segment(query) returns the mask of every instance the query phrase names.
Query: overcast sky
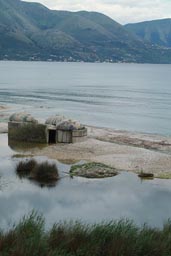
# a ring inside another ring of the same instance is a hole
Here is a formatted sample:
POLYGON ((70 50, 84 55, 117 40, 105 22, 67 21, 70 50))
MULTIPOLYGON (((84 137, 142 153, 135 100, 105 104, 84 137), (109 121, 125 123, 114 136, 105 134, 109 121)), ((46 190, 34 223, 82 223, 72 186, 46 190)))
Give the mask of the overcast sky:
POLYGON ((45 5, 51 9, 76 11, 81 10, 96 11, 101 12, 111 17, 122 24, 133 22, 137 22, 147 20, 157 19, 164 18, 171 18, 171 0, 82 0, 84 1, 78 0, 26 0, 32 2, 39 2, 45 5))

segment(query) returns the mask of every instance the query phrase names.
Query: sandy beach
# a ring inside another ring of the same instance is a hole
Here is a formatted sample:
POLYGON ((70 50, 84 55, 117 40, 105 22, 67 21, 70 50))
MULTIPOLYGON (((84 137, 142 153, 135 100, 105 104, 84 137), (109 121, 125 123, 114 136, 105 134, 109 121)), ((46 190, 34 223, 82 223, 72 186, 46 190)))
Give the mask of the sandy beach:
POLYGON ((78 160, 76 161, 82 160, 98 162, 106 164, 117 169, 122 170, 137 172, 141 171, 154 173, 155 177, 161 177, 168 176, 171 172, 171 139, 165 137, 154 135, 149 135, 132 133, 119 131, 115 131, 111 129, 100 128, 92 127, 88 127, 88 137, 86 141, 81 143, 56 145, 49 146, 44 148, 39 151, 33 149, 31 153, 35 155, 39 155, 48 156, 49 158, 61 160, 61 161, 78 160), (147 150, 146 145, 149 145, 147 150))
POLYGON ((8 127, 7 122, 6 122, 3 120, 8 118, 8 114, 4 112, 10 108, 8 106, 0 105, 0 133, 7 133, 8 131, 8 127))
POLYGON ((7 109, 7 107, 5 106, 0 105, 0 111, 7 109))
MULTIPOLYGON (((30 149, 25 153, 37 156, 46 156, 52 159, 56 159, 64 162, 77 161, 81 160, 98 162, 106 164, 117 169, 136 172, 144 171, 153 173, 157 177, 161 177, 163 178, 171 176, 171 137, 167 137, 159 135, 138 133, 134 132, 122 131, 106 128, 88 127, 88 137, 84 142, 72 144, 61 144, 45 146, 38 150, 36 146, 30 149)), ((0 133, 8 133, 8 128, 7 123, 1 121, 0 126, 0 133)), ((0 107, 1 110, 5 108, 0 107)))

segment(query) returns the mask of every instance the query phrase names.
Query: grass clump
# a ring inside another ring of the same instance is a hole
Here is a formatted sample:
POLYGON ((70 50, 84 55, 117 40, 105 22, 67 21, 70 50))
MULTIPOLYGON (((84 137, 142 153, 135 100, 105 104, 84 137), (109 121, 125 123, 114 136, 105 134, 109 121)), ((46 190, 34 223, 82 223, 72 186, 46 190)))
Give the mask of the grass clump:
POLYGON ((44 219, 40 216, 33 212, 29 217, 25 217, 20 221, 18 225, 14 225, 12 229, 9 231, 5 233, 1 231, 0 236, 0 255, 5 256, 38 256, 38 255, 45 256, 46 254, 47 249, 47 245, 45 236, 44 231, 44 219))
POLYGON ((37 162, 33 159, 29 159, 31 160, 21 161, 19 162, 16 167, 16 172, 19 174, 24 174, 22 175, 26 174, 26 175, 31 173, 31 172, 37 164, 37 162))
POLYGON ((100 224, 90 225, 81 224, 80 222, 59 223, 54 225, 49 231, 45 231, 45 223, 43 218, 34 213, 31 214, 31 215, 21 220, 20 223, 7 232, 0 232, 0 255, 5 256, 65 256, 146 256, 167 256, 171 255, 171 221, 169 221, 164 225, 162 229, 151 228, 146 225, 138 227, 132 222, 128 220, 113 221, 106 223, 104 222, 100 224))
POLYGON ((42 182, 58 180, 59 176, 58 171, 56 164, 47 163, 49 162, 47 161, 39 164, 37 164, 35 165, 31 172, 30 178, 32 178, 39 181, 43 181, 42 182))
POLYGON ((29 159, 31 160, 21 161, 19 162, 16 167, 16 172, 21 178, 23 177, 27 177, 30 179, 37 180, 35 181, 47 183, 49 182, 56 181, 59 179, 59 175, 58 170, 56 164, 52 163, 50 163, 47 161, 40 163, 33 159, 29 159))

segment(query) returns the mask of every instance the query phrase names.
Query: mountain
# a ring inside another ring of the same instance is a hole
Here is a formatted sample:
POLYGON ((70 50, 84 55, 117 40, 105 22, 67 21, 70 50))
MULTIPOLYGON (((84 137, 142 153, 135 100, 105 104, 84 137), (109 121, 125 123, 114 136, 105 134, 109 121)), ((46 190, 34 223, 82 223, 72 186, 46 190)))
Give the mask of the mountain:
POLYGON ((18 0, 0 0, 0 59, 23 60, 37 60, 72 61, 88 61, 92 62, 97 61, 122 62, 136 62, 167 63, 171 62, 171 50, 162 49, 154 47, 150 43, 145 43, 126 28, 110 18, 100 13, 82 11, 78 12, 58 11, 50 10, 41 4, 26 2, 18 0))
POLYGON ((159 20, 149 21, 132 24, 129 24, 125 25, 125 28, 134 34, 140 39, 152 44, 161 46, 166 47, 170 47, 171 49, 171 19, 163 19, 159 20))

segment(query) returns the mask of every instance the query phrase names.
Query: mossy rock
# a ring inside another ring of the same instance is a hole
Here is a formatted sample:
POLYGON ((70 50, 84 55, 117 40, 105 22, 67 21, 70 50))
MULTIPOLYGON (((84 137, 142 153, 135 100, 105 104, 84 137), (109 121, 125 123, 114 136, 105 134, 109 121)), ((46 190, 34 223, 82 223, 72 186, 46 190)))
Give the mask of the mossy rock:
POLYGON ((93 163, 87 163, 80 165, 74 165, 71 167, 70 174, 72 176, 78 176, 88 178, 104 178, 116 176, 118 173, 116 169, 111 167, 104 164, 92 162, 93 163))

